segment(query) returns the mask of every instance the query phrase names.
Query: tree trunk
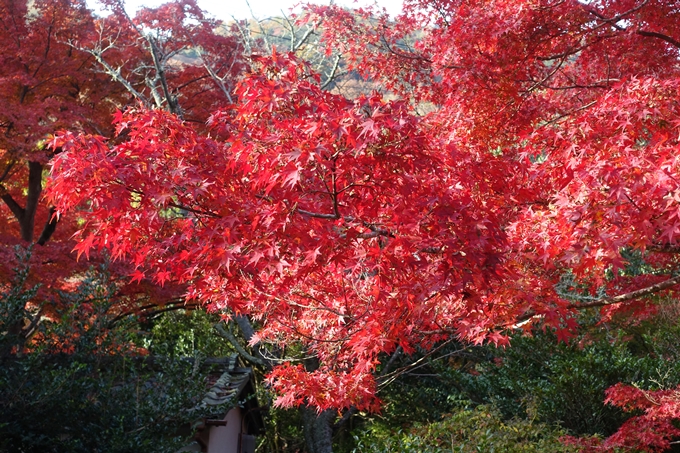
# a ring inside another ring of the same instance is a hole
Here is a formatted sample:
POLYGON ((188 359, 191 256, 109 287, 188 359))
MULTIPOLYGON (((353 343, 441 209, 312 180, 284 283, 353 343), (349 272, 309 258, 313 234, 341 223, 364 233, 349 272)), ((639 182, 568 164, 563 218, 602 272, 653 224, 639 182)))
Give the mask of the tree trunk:
POLYGON ((305 407, 301 409, 304 426, 303 427, 307 449, 307 453, 332 453, 332 423, 336 417, 336 412, 330 409, 319 413, 313 408, 305 407))
POLYGON ((24 241, 29 242, 33 241, 35 221, 35 216, 42 190, 42 175, 43 165, 38 162, 28 161, 29 168, 28 185, 27 190, 26 205, 23 209, 4 188, 0 187, 0 196, 10 209, 19 223, 21 236, 24 241))
POLYGON ((27 193, 26 205, 23 218, 21 222, 21 231, 22 239, 28 242, 32 242, 33 240, 35 221, 35 217, 42 189, 42 175, 43 165, 38 162, 29 161, 28 194, 27 193))

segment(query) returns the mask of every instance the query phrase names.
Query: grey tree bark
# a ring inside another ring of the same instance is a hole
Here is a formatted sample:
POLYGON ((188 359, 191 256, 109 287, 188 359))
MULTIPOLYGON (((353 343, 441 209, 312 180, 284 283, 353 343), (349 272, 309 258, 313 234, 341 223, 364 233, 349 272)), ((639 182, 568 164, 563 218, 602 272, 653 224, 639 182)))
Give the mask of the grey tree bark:
POLYGON ((304 427, 303 427, 307 449, 307 453, 332 453, 332 436, 333 432, 332 425, 336 417, 336 412, 330 409, 319 413, 315 410, 308 407, 301 408, 304 427))

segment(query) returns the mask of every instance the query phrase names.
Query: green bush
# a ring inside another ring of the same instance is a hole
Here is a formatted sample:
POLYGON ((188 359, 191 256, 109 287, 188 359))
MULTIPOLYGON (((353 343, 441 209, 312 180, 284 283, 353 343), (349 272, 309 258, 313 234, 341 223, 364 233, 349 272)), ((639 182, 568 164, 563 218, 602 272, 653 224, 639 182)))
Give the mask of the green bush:
POLYGON ((415 424, 422 426, 438 423, 444 412, 456 413, 460 401, 469 401, 473 404, 496 408, 503 420, 531 420, 550 426, 558 426, 573 436, 610 436, 631 415, 604 403, 606 389, 619 382, 639 385, 643 388, 673 388, 680 380, 680 350, 677 346, 680 339, 680 329, 677 324, 680 307, 662 306, 661 315, 645 323, 610 324, 606 329, 583 317, 583 335, 568 344, 560 343, 551 332, 536 331, 532 337, 515 336, 509 348, 496 348, 492 346, 470 347, 454 342, 444 345, 436 355, 426 358, 422 355, 399 358, 392 370, 408 370, 409 364, 418 361, 419 367, 404 374, 382 390, 380 395, 384 402, 383 426, 408 431, 415 424))
POLYGON ((574 448, 563 445, 559 438, 565 434, 563 430, 529 420, 515 419, 505 421, 497 409, 484 405, 473 408, 460 407, 437 422, 425 424, 417 424, 406 430, 389 429, 383 422, 375 421, 368 423, 367 427, 356 439, 356 446, 353 453, 386 453, 391 452, 414 453, 437 453, 441 452, 462 453, 558 453, 577 452, 574 448))
MULTIPOLYGON (((200 418, 213 415, 198 406, 206 391, 206 371, 197 366, 198 362, 173 356, 146 356, 138 353, 134 341, 147 336, 140 334, 138 321, 131 317, 114 322, 116 288, 105 273, 93 271, 81 277, 79 287, 73 292, 58 294, 59 320, 43 320, 23 351, 16 348, 23 341, 13 328, 20 321, 33 317, 36 310, 26 303, 36 295, 34 288, 24 288, 28 257, 23 257, 23 267, 17 270, 15 281, 0 294, 0 351, 6 351, 0 358, 0 452, 107 452, 173 452, 187 443, 191 423, 200 418)), ((174 336, 164 334, 159 327, 159 348, 168 353, 172 348, 164 341, 174 336)), ((224 407, 215 409, 223 414, 224 407)))
MULTIPOLYGON (((626 332, 618 331, 609 336, 568 344, 558 343, 550 333, 537 333, 535 337, 518 337, 513 339, 512 346, 504 350, 486 348, 484 359, 476 362, 472 370, 456 369, 446 369, 447 378, 455 380, 462 390, 462 396, 482 402, 493 402, 506 417, 534 416, 542 422, 560 425, 574 434, 600 434, 606 436, 612 434, 629 415, 614 407, 604 404, 604 393, 607 388, 619 382, 640 384, 643 388, 654 388, 661 377, 667 383, 680 383, 680 363, 658 354, 635 351, 626 332)), ((657 328, 651 325, 646 330, 657 328)))

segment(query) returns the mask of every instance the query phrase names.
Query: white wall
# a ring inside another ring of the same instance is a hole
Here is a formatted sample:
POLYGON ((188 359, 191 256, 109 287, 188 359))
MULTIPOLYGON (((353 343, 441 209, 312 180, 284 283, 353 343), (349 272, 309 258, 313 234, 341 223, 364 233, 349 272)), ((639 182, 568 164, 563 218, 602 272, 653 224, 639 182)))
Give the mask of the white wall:
POLYGON ((240 407, 235 407, 228 412, 224 418, 227 422, 227 426, 212 426, 210 430, 208 448, 208 453, 239 453, 239 436, 241 432, 241 424, 242 416, 240 407))

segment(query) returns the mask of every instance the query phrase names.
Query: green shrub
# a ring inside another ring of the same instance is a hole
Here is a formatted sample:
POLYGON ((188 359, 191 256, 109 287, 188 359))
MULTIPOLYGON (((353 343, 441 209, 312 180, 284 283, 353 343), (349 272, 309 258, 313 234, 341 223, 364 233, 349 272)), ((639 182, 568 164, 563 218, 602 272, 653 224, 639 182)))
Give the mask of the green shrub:
POLYGON ((425 424, 417 424, 406 430, 396 430, 388 428, 383 422, 375 421, 368 423, 367 427, 356 439, 357 445, 353 453, 385 453, 392 452, 415 453, 437 453, 441 452, 462 453, 558 453, 577 452, 574 448, 563 445, 559 438, 565 434, 563 430, 529 420, 515 419, 505 421, 497 409, 483 405, 472 408, 461 407, 437 422, 425 424))
MULTIPOLYGON (((0 350, 7 352, 0 359, 0 452, 25 452, 86 453, 173 452, 187 443, 187 436, 191 434, 190 424, 199 418, 213 415, 197 407, 206 392, 206 370, 201 370, 194 361, 172 356, 145 356, 138 353, 134 341, 140 338, 139 325, 133 317, 113 322, 116 288, 105 273, 92 271, 83 276, 76 291, 58 294, 59 320, 41 321, 31 343, 26 343, 27 349, 20 351, 15 346, 23 342, 11 327, 35 312, 27 303, 36 294, 34 288, 24 288, 28 257, 23 257, 24 268, 18 269, 15 281, 0 294, 0 350)), ((173 336, 164 335, 161 328, 157 335, 166 339, 173 336)), ((162 350, 170 352, 167 343, 162 350)), ((215 409, 223 414, 225 407, 215 409)))

